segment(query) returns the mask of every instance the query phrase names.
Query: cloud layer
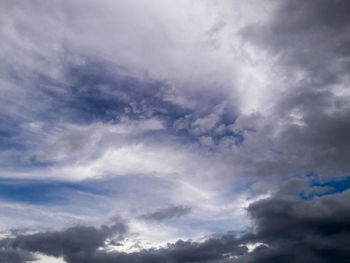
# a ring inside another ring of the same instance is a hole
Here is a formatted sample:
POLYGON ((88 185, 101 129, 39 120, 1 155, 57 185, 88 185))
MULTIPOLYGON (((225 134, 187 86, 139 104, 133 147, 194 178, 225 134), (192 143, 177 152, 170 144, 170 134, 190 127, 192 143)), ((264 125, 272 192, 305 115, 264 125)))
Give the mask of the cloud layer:
POLYGON ((294 262, 304 260, 311 262, 346 262, 350 255, 350 251, 347 245, 349 241, 349 223, 350 215, 345 211, 349 211, 349 190, 340 194, 322 196, 312 200, 301 200, 281 192, 269 198, 252 203, 247 209, 256 224, 252 232, 244 232, 239 236, 229 233, 210 236, 199 242, 178 240, 174 243, 169 243, 165 247, 157 249, 144 249, 138 252, 128 253, 117 251, 124 240, 128 238, 128 228, 126 223, 122 221, 116 222, 110 226, 103 225, 99 228, 78 226, 59 231, 34 234, 22 234, 2 240, 2 255, 12 262, 23 262, 32 256, 32 252, 39 252, 50 256, 61 257, 68 263, 75 262, 272 262, 294 262), (108 251, 109 246, 114 246, 116 250, 108 251))
POLYGON ((348 1, 331 1, 321 0, 272 2, 268 1, 145 1, 52 1, 48 3, 37 0, 30 3, 18 1, 0 3, 3 14, 0 19, 0 164, 0 247, 0 261, 19 263, 52 259, 64 262, 276 262, 345 262, 350 255, 344 244, 348 243, 350 151, 349 65, 350 5, 348 1))

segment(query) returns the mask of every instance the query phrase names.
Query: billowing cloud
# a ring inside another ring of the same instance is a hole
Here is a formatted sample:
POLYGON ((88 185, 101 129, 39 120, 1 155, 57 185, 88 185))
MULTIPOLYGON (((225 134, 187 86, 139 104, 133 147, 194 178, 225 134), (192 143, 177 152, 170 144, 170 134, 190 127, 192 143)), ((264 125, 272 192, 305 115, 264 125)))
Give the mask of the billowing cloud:
POLYGON ((349 210, 349 191, 334 195, 325 195, 317 198, 312 201, 296 199, 293 195, 284 195, 280 192, 272 197, 254 202, 247 208, 256 225, 252 231, 243 233, 239 237, 232 234, 219 234, 207 237, 202 241, 184 241, 180 240, 159 249, 142 249, 137 252, 126 253, 119 250, 123 245, 122 241, 128 238, 127 226, 122 222, 115 223, 111 226, 103 226, 99 228, 78 226, 69 228, 60 232, 52 232, 24 235, 19 235, 10 239, 2 239, 2 243, 4 253, 19 255, 32 252, 39 252, 50 256, 61 257, 67 262, 190 262, 269 262, 273 259, 277 262, 294 262, 306 259, 310 262, 346 262, 350 252, 347 245, 349 241, 349 215, 345 212, 349 210), (116 250, 108 251, 107 246, 114 246, 116 250), (256 244, 252 249, 248 250, 249 244, 256 244))
POLYGON ((313 171, 327 175, 344 175, 348 173, 349 168, 347 160, 349 155, 349 143, 345 135, 350 130, 348 121, 349 109, 348 105, 349 97, 348 89, 349 81, 347 74, 348 61, 345 50, 348 43, 349 19, 346 13, 350 5, 345 1, 309 1, 301 3, 294 1, 286 1, 277 5, 273 15, 266 23, 254 24, 247 26, 241 31, 248 43, 265 51, 273 60, 274 65, 279 67, 275 70, 279 77, 274 78, 276 88, 269 101, 269 110, 264 112, 257 112, 248 116, 240 116, 236 124, 240 127, 249 127, 255 130, 256 134, 251 134, 246 140, 252 151, 264 151, 266 158, 261 161, 254 160, 249 162, 256 167, 261 174, 275 175, 302 173, 313 171))

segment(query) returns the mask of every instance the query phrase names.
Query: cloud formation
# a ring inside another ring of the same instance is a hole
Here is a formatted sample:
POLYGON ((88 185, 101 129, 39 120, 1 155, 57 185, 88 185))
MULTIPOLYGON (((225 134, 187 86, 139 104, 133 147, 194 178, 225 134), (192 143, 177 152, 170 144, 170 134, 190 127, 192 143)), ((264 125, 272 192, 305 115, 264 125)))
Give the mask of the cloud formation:
POLYGON ((0 218, 0 261, 20 263, 44 261, 47 256, 70 263, 85 262, 301 262, 345 262, 350 256, 345 244, 349 243, 349 218, 350 130, 349 83, 350 3, 344 0, 272 1, 168 1, 164 0, 136 1, 86 0, 45 2, 38 0, 28 2, 16 1, 1 2, 0 37, 2 48, 0 55, 0 218), (106 219, 117 215, 126 220, 106 223, 106 219))
POLYGON ((160 208, 153 212, 139 216, 143 219, 148 220, 161 222, 162 221, 180 217, 185 215, 191 212, 191 210, 189 207, 179 206, 173 206, 175 205, 165 208, 160 208))
POLYGON ((24 262, 31 256, 30 252, 39 252, 50 256, 61 257, 68 263, 75 262, 269 262, 273 260, 277 262, 293 262, 307 259, 310 262, 346 262, 350 255, 350 251, 347 245, 349 241, 349 224, 350 214, 345 211, 349 211, 349 190, 339 194, 318 197, 312 201, 298 199, 291 195, 282 195, 281 192, 269 198, 254 202, 248 207, 248 211, 255 223, 254 229, 250 232, 243 233, 239 236, 228 233, 206 237, 205 241, 186 241, 180 240, 158 249, 143 249, 137 252, 129 253, 118 251, 118 247, 123 246, 119 242, 128 237, 127 226, 122 222, 118 222, 109 227, 104 225, 99 228, 78 226, 61 231, 25 235, 21 235, 1 241, 3 254, 8 256, 12 262, 24 262), (115 246, 117 250, 107 252, 106 246, 115 246), (253 249, 249 250, 249 244, 257 244, 253 249), (26 259, 20 260, 23 255, 27 255, 26 259))
POLYGON ((275 80, 276 89, 274 97, 270 101, 271 107, 269 111, 242 117, 242 125, 249 125, 257 131, 260 142, 252 141, 256 150, 268 147, 277 153, 277 159, 271 153, 269 162, 253 163, 262 174, 279 174, 304 173, 309 170, 329 176, 339 176, 347 174, 349 170, 347 159, 349 155, 349 143, 346 138, 350 127, 348 119, 349 111, 348 103, 349 97, 347 89, 349 82, 347 71, 349 61, 345 51, 348 44, 349 19, 346 13, 350 5, 345 1, 309 1, 301 3, 294 1, 286 1, 277 5, 276 10, 267 23, 249 25, 241 31, 249 43, 262 49, 277 62, 280 78, 275 80))

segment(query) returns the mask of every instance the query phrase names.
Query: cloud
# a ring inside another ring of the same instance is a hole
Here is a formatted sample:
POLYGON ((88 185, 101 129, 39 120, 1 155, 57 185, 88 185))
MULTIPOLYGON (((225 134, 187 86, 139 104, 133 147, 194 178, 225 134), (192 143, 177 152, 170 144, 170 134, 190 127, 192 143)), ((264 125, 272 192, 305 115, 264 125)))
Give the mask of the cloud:
POLYGON ((346 262, 350 252, 346 245, 349 241, 349 214, 345 211, 349 211, 348 205, 349 195, 349 191, 336 195, 324 196, 312 202, 293 199, 287 199, 276 196, 272 198, 256 202, 249 207, 249 211, 256 223, 256 233, 247 235, 241 239, 246 239, 252 242, 261 242, 266 245, 255 248, 252 253, 243 257, 237 262, 270 262, 274 260, 277 262, 299 262, 305 260, 309 262, 346 262))
POLYGON ((99 228, 81 226, 71 227, 62 231, 39 233, 28 235, 19 235, 15 238, 7 241, 7 247, 33 252, 38 252, 56 257, 69 257, 73 255, 85 254, 86 253, 89 255, 95 251, 99 247, 103 246, 107 238, 112 238, 117 241, 123 239, 123 235, 127 232, 127 226, 123 222, 119 220, 121 222, 114 222, 114 224, 110 226, 103 225, 99 228))
MULTIPOLYGON (((62 256, 67 263, 76 262, 147 262, 209 262, 221 262, 233 255, 240 255, 246 252, 246 248, 239 245, 238 240, 231 234, 210 237, 205 242, 200 242, 184 241, 180 240, 172 244, 168 244, 165 248, 144 250, 133 253, 128 253, 113 251, 109 252, 97 249, 99 246, 103 247, 104 238, 113 233, 119 233, 112 228, 102 227, 98 229, 91 227, 86 227, 76 226, 60 232, 51 232, 20 236, 7 241, 8 245, 7 249, 20 248, 24 249, 24 251, 37 252, 57 257, 62 256), (111 232, 106 234, 106 230, 111 232)), ((110 244, 118 246, 117 241, 110 244)))
POLYGON ((160 208, 153 212, 146 214, 140 216, 140 218, 151 221, 161 222, 167 220, 174 218, 177 218, 185 215, 191 212, 191 208, 182 206, 173 206, 175 205, 165 208, 160 208))
POLYGON ((304 3, 300 3, 294 0, 290 0, 277 5, 277 7, 269 22, 261 25, 253 25, 249 26, 243 30, 243 34, 249 38, 257 44, 261 45, 273 54, 277 53, 282 61, 284 62, 287 69, 292 74, 296 73, 293 68, 296 67, 308 75, 307 82, 321 85, 336 81, 339 74, 345 74, 344 69, 340 68, 348 63, 343 59, 346 54, 346 47, 349 41, 348 34, 350 20, 347 14, 350 4, 346 1, 309 1, 304 3))
POLYGON ((35 261, 36 259, 36 257, 35 257, 28 252, 26 251, 9 248, 1 248, 0 253, 0 258, 1 262, 16 263, 21 263, 35 261))
POLYGON ((277 5, 269 19, 262 23, 248 25, 240 31, 247 44, 254 46, 260 55, 275 67, 270 79, 271 83, 267 89, 267 108, 261 108, 250 114, 241 114, 234 125, 239 131, 245 128, 252 128, 255 133, 246 133, 244 143, 247 150, 253 154, 243 156, 238 162, 249 164, 255 168, 255 173, 259 175, 273 175, 277 176, 307 173, 313 171, 328 176, 332 175, 339 176, 347 174, 350 168, 347 160, 350 153, 346 134, 349 130, 349 122, 347 117, 350 110, 348 106, 349 96, 348 90, 349 80, 347 76, 348 61, 341 48, 348 45, 349 20, 346 13, 349 8, 348 1, 311 1, 300 3, 296 1, 286 1, 277 5))
POLYGON ((1 4, 3 14, 0 19, 0 39, 3 51, 0 55, 0 167, 1 228, 28 227, 35 229, 37 233, 21 233, 1 241, 0 260, 21 262, 45 255, 62 258, 69 263, 90 262, 293 262, 307 260, 311 262, 343 262, 350 254, 343 244, 348 243, 348 182, 350 150, 349 65, 350 6, 348 1, 311 0, 306 2, 287 0, 280 3, 265 1, 160 1, 53 1, 48 4, 36 0, 31 3, 16 1, 1 4), (114 214, 119 214, 127 219, 128 227, 123 221, 115 230, 113 226, 89 227, 83 225, 97 225, 114 214))
POLYGON ((22 253, 37 252, 56 257, 62 256, 67 263, 74 262, 209 262, 217 263, 234 261, 239 262, 269 262, 273 260, 277 262, 294 262, 306 259, 310 262, 346 262, 350 252, 347 246, 349 239, 349 204, 350 192, 346 191, 342 193, 319 197, 312 201, 299 199, 292 195, 284 194, 280 191, 271 197, 256 201, 249 205, 248 211, 255 223, 255 227, 250 231, 246 231, 237 236, 229 233, 207 236, 201 241, 187 241, 179 240, 159 248, 142 249, 136 252, 126 253, 121 251, 122 241, 131 237, 129 228, 122 221, 118 221, 111 226, 101 226, 100 228, 79 226, 69 228, 61 231, 32 234, 20 234, 13 238, 7 238, 2 240, 3 251, 22 251, 22 253), (109 245, 115 248, 111 250, 106 250, 109 245), (253 247, 248 250, 248 246, 253 247))

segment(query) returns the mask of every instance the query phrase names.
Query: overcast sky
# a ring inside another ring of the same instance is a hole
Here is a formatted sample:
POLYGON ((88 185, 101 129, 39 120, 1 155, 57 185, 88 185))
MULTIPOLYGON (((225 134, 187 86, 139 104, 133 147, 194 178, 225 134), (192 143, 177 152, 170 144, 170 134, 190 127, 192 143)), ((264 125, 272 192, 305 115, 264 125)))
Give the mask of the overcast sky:
POLYGON ((49 0, 1 0, 0 8, 0 262, 13 263, 216 263, 290 263, 294 262, 323 263, 346 263, 350 257, 350 46, 350 1, 342 0, 175 0, 49 0))

